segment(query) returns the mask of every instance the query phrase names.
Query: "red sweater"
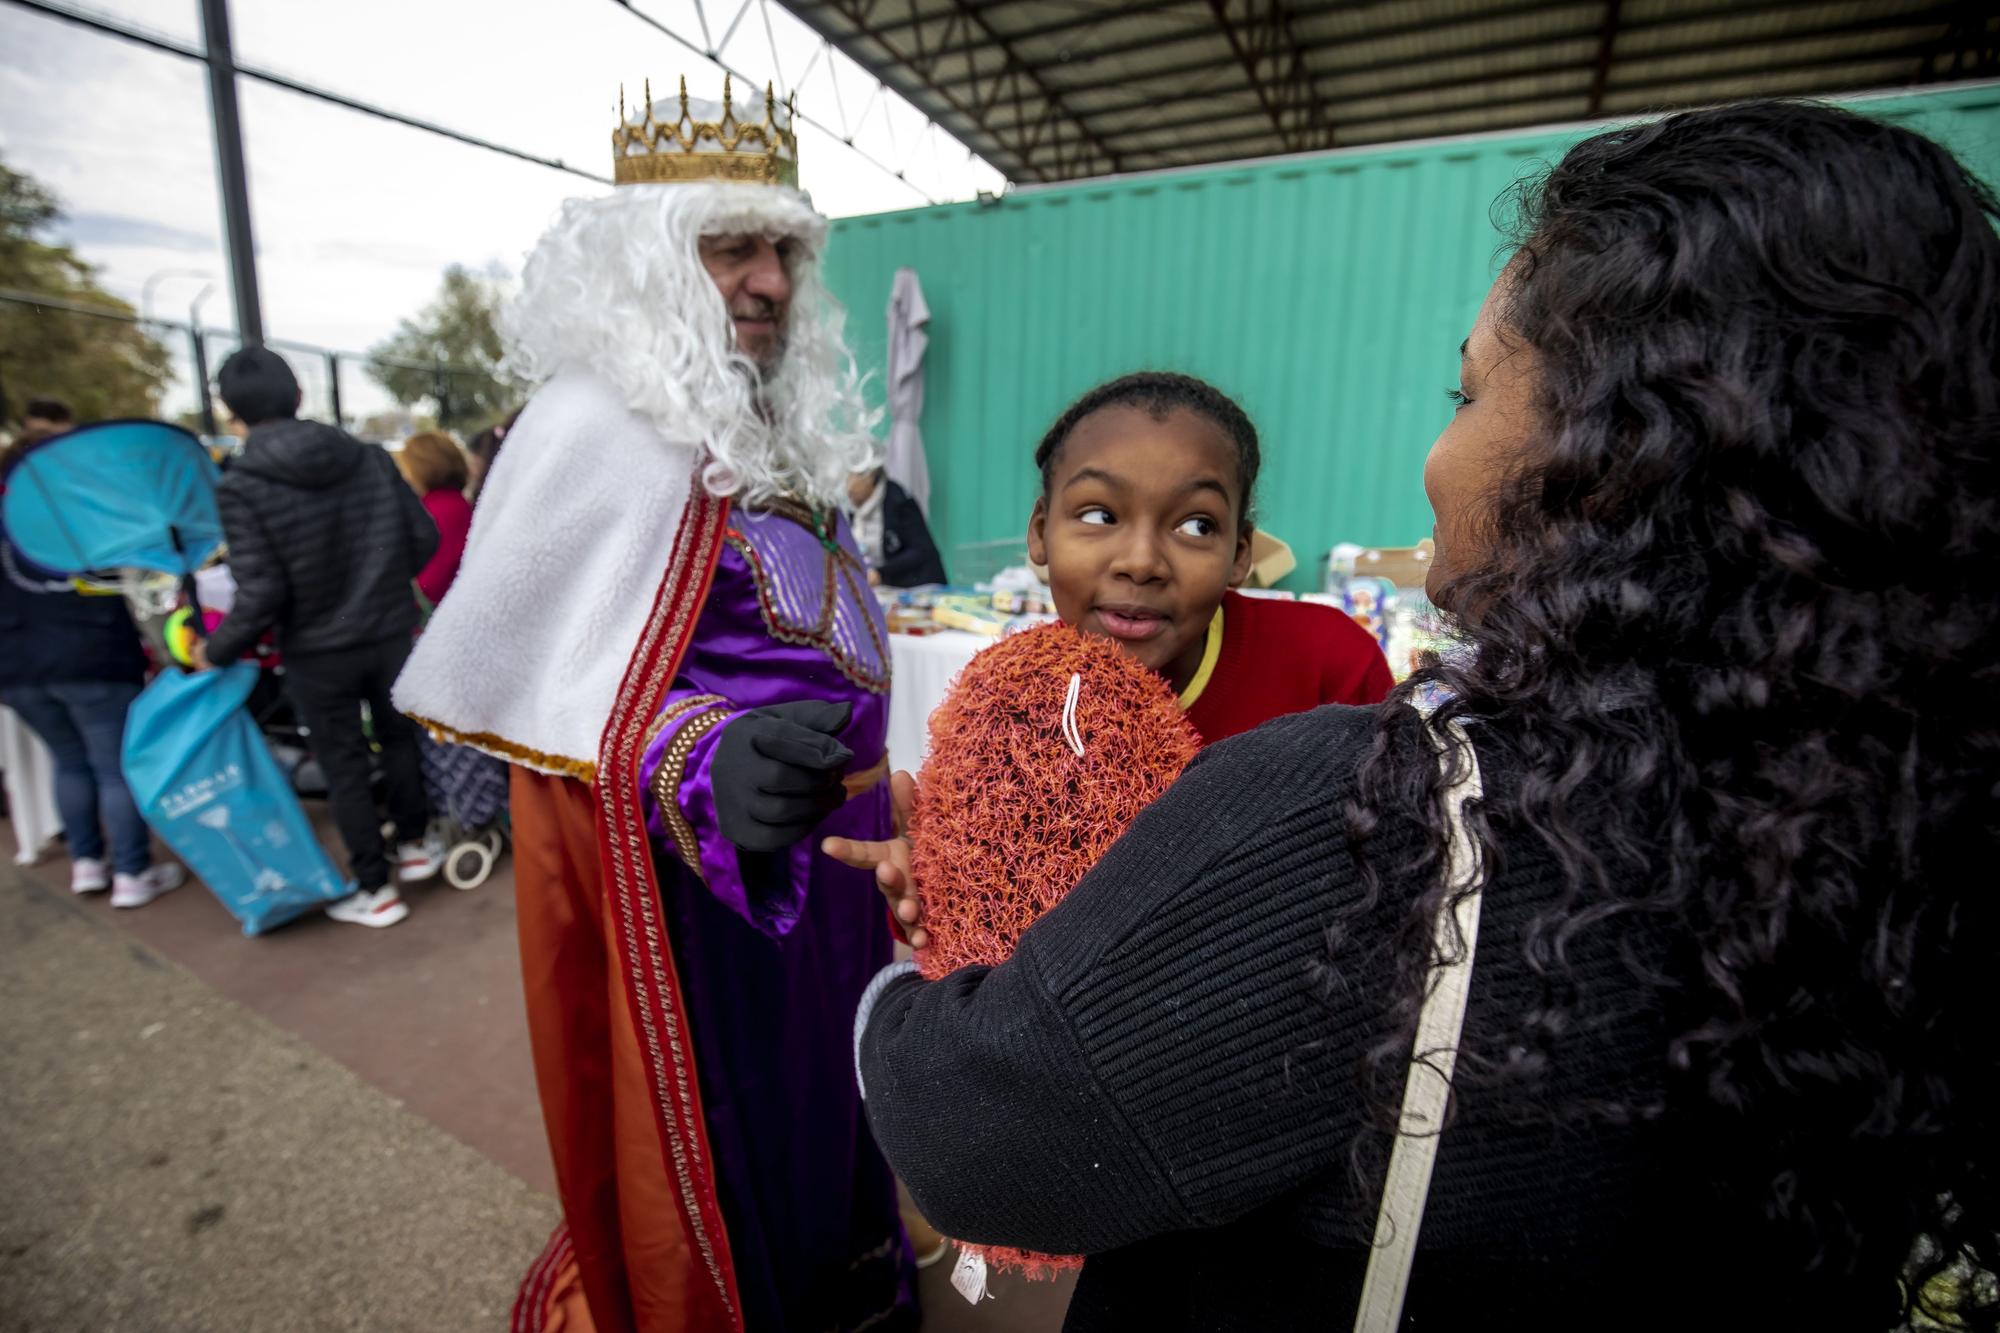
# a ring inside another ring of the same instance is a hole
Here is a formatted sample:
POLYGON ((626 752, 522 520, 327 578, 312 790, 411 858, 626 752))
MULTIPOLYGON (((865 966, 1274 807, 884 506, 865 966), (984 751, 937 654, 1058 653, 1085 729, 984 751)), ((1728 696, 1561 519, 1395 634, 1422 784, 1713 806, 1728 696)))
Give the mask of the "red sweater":
POLYGON ((1219 657, 1205 686, 1186 713, 1206 744, 1253 729, 1275 718, 1333 703, 1371 705, 1382 701, 1394 683, 1386 658, 1373 637, 1345 613, 1326 605, 1247 597, 1229 591, 1222 604, 1223 634, 1219 657))
POLYGON ((458 572, 467 540, 472 516, 472 507, 460 491, 434 490, 422 496, 422 504, 438 528, 440 540, 435 554, 419 573, 415 582, 424 596, 433 606, 442 599, 458 572))

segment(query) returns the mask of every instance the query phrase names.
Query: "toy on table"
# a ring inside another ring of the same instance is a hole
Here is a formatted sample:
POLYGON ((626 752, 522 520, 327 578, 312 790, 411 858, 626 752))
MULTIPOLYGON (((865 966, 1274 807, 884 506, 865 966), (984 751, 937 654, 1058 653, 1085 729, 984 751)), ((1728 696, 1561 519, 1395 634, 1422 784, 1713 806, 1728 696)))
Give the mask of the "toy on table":
MULTIPOLYGON (((1111 643, 1056 622, 1009 635, 971 660, 930 719, 930 745, 911 826, 912 872, 922 891, 928 944, 915 957, 923 976, 934 980, 968 964, 998 964, 1010 957, 1022 933, 1073 888, 1149 803, 1165 792, 1196 754, 1198 740, 1166 681, 1111 643)), ((1042 1277, 1082 1264, 1081 1257, 1044 1255, 1002 1247, 962 1246, 963 1259, 1042 1277)))
POLYGON ((1396 585, 1384 578, 1365 576, 1354 576, 1347 579, 1339 592, 1343 607, 1352 618, 1373 636, 1386 653, 1389 648, 1391 615, 1397 599, 1396 585))

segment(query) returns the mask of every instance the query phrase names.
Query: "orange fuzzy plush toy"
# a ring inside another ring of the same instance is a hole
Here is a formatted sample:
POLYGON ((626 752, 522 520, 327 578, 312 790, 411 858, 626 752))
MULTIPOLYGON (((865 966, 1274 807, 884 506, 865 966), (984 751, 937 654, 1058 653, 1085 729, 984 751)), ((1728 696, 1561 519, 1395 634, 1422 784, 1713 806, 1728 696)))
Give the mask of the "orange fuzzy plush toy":
MULTIPOLYGON (((916 955, 921 974, 934 980, 968 964, 1001 964, 1011 955, 1023 931, 1075 886, 1148 804, 1166 791, 1195 755, 1199 741, 1165 680, 1110 642, 1056 623, 1008 636, 970 661, 929 721, 930 741, 910 830, 913 877, 921 889, 927 946, 916 955)), ((1082 1263, 1080 1257, 1046 1256, 1000 1247, 966 1247, 998 1267, 1044 1277, 1082 1263)))

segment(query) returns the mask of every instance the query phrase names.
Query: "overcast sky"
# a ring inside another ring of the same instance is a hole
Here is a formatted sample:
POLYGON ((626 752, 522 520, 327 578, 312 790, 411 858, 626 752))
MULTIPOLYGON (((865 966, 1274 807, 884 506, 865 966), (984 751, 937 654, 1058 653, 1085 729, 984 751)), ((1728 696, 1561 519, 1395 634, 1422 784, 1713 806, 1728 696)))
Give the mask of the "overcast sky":
MULTIPOLYGON (((447 264, 515 271, 564 198, 608 189, 577 176, 487 152, 245 79, 240 94, 266 335, 363 350, 432 297, 447 264)), ((605 175, 620 82, 635 103, 644 78, 663 96, 685 72, 693 95, 719 95, 721 69, 607 0, 232 0, 238 61, 605 175)), ((152 312, 180 319, 211 276, 217 288, 201 310, 205 324, 233 325, 203 65, 0 2, 0 157, 54 189, 68 213, 63 232, 113 293, 138 306, 152 277, 152 312)), ((802 114, 853 133, 857 146, 906 173, 903 181, 823 131, 801 124, 801 183, 833 217, 904 208, 1000 188, 1001 177, 959 143, 766 0, 636 0, 635 7, 702 46, 702 17, 716 42, 735 24, 721 55, 734 68, 797 90, 802 114)), ((89 0, 78 7, 198 44, 198 0, 89 0)), ((356 367, 343 376, 343 407, 352 416, 387 402, 356 367)), ((169 396, 169 413, 191 401, 184 383, 169 396)), ((312 394, 318 368, 300 366, 312 394)))

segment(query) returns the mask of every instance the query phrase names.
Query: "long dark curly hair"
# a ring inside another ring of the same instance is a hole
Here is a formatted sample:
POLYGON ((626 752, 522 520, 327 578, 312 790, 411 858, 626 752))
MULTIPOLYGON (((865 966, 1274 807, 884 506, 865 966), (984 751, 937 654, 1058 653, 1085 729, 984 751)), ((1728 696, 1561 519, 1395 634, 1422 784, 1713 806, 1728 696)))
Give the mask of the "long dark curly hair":
MULTIPOLYGON (((1463 652, 1426 666, 1392 698, 1347 817, 1369 893, 1334 932, 1336 947, 1391 880, 1437 883, 1443 829, 1413 865, 1371 861, 1368 834, 1401 811, 1442 808, 1434 759, 1396 720, 1399 701, 1428 683, 1510 773, 1472 823, 1492 859, 1499 825, 1532 833, 1555 857, 1565 889, 1528 931, 1528 960, 1547 995, 1509 1031, 1461 1054, 1462 1078, 1528 1093, 1548 1087, 1591 1003, 1565 977, 1570 947, 1594 932, 1666 943, 1633 971, 1633 989, 1671 1019, 1655 1104, 1556 1108, 1559 1113, 1650 1119, 1700 1137, 1699 1162, 1804 1263, 1892 1286, 1917 1236, 1931 1236, 1932 1272, 1967 1250, 1995 1266, 1995 1149, 2000 1137, 2000 525, 2000 254, 1995 197, 1940 145, 1909 131, 1818 104, 1760 103, 1685 114, 1588 138, 1519 194, 1519 230, 1500 309, 1505 334, 1535 349, 1541 369, 1538 429, 1492 500, 1485 560, 1439 597, 1462 612, 1463 652)), ((1374 1051, 1370 1083, 1384 1109, 1399 1095, 1442 889, 1411 904, 1398 944, 1397 1037, 1374 1051)), ((1995 1327, 1992 1305, 1964 1326, 1995 1327)))

